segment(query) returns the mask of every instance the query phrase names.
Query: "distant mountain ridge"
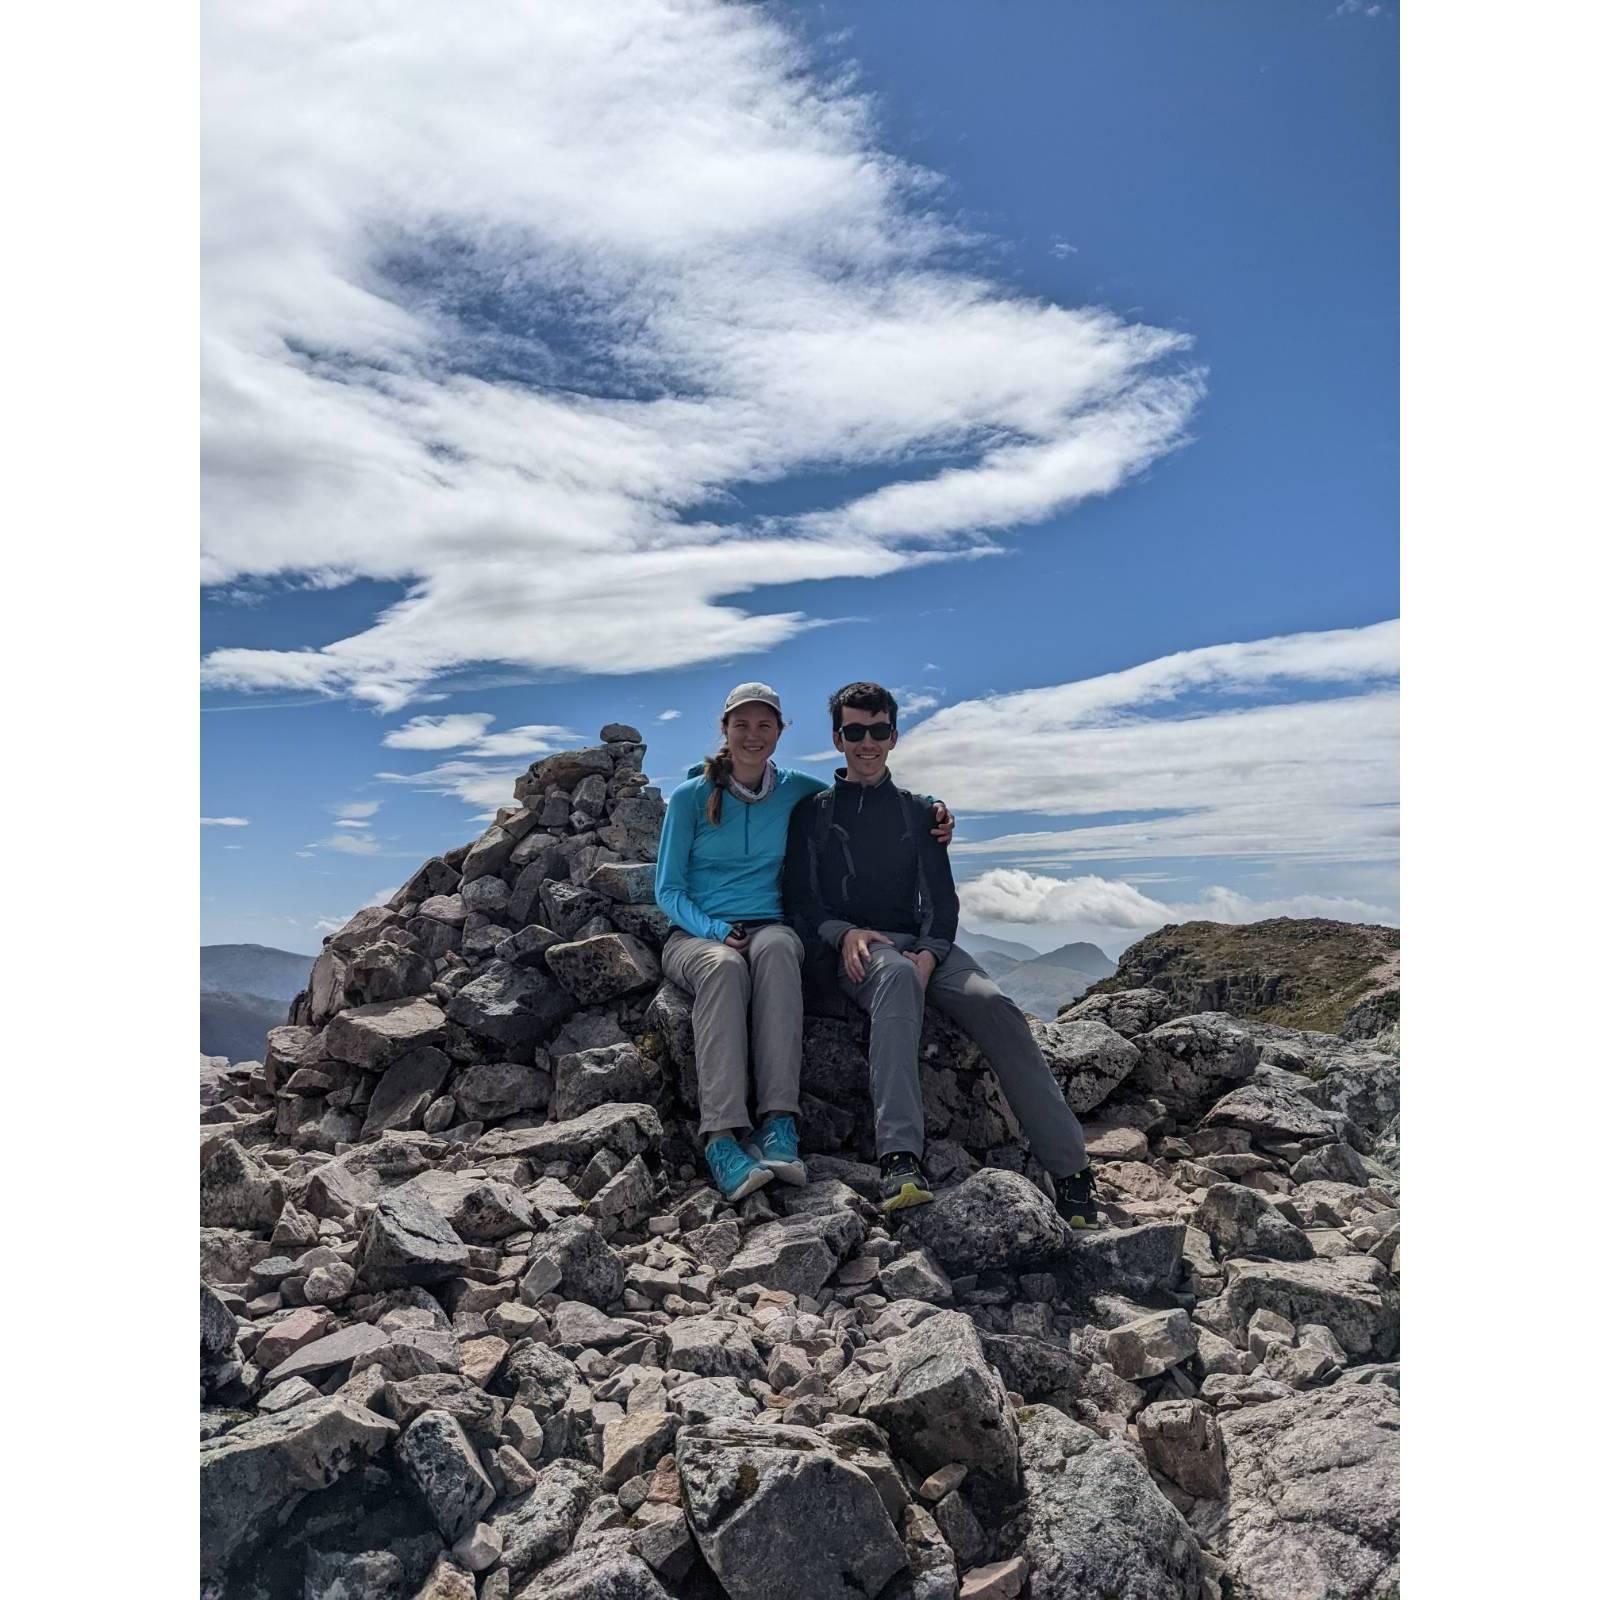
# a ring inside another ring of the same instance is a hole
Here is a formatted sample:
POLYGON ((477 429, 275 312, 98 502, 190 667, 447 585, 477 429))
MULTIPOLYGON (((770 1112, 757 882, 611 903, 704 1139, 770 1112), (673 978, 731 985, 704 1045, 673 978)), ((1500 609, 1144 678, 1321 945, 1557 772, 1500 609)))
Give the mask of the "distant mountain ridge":
POLYGON ((285 1022, 290 1002, 306 986, 315 957, 253 944, 201 946, 200 952, 200 1053, 227 1057, 230 1062, 263 1059, 268 1030, 285 1022))
POLYGON ((202 993, 224 993, 252 995, 289 1003, 306 984, 316 956, 299 954, 257 944, 219 944, 200 947, 200 986, 202 993))
POLYGON ((1134 943, 1123 954, 1113 976, 1093 985, 1089 995, 1152 987, 1172 997, 1179 1012, 1219 1011, 1296 1028, 1369 1038, 1398 1024, 1400 937, 1398 928, 1313 918, 1274 918, 1244 925, 1199 921, 1169 925, 1134 943))
POLYGON ((958 931, 958 942, 979 960, 1001 990, 1026 1011, 1045 1019, 1053 1018, 1061 1007, 1076 1000, 1097 980, 1115 973, 1115 964, 1097 946, 1086 942, 1073 942, 1042 954, 1023 944, 978 933, 958 931))

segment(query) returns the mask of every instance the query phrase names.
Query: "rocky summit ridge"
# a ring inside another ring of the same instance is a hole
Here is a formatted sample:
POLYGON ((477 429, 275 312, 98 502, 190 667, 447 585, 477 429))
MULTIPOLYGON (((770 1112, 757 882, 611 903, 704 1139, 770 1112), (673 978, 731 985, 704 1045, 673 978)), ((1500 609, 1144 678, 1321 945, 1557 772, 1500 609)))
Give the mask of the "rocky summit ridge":
POLYGON ((970 1042, 934 1012, 923 1031, 923 1077, 937 1199, 890 1228, 874 1206, 863 1018, 807 1017, 802 1131, 812 1182, 727 1204, 708 1185, 693 1144, 695 1077, 688 999, 661 979, 652 865, 664 812, 635 729, 611 724, 597 745, 540 760, 480 838, 423 864, 387 905, 365 908, 327 942, 264 1059, 201 1075, 201 1592, 241 1600, 875 1600, 1262 1599, 1398 1595, 1399 1056, 1381 1044, 1181 1007, 1152 987, 1095 995, 1034 1031, 1090 1137, 1109 1223, 1096 1233, 1065 1233, 1008 1109, 970 1042))

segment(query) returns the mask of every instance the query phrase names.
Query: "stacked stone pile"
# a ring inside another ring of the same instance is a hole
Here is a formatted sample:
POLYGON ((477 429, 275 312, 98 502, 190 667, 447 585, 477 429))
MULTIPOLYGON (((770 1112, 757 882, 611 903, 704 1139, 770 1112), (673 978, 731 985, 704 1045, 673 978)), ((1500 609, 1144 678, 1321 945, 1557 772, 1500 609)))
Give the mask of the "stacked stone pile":
POLYGON ((664 804, 644 775, 638 732, 615 724, 594 745, 536 763, 481 838, 424 864, 386 906, 366 908, 331 938, 262 1064, 203 1063, 201 1103, 201 1466, 204 1593, 250 1600, 585 1600, 1059 1597, 1385 1596, 1398 1587, 1398 1058, 1373 1044, 1208 1014, 1177 1016, 1154 990, 1098 996, 1034 1030, 1090 1136, 1110 1225, 1068 1236, 1012 1117, 970 1041, 933 1014, 922 1039, 935 1200, 890 1228, 875 1207, 862 1018, 806 1020, 802 1134, 812 1181, 725 1204, 695 1157, 693 1040, 687 998, 660 979, 665 922, 650 893, 664 804))

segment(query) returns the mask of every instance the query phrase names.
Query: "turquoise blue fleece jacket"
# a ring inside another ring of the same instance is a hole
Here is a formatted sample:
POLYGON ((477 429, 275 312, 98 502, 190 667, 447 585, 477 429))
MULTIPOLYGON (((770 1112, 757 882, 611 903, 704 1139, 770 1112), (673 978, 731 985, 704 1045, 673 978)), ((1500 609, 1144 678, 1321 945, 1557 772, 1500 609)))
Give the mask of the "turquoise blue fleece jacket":
POLYGON ((777 920, 783 916, 781 884, 791 812, 801 800, 830 786, 813 775, 779 768, 774 792, 757 804, 747 804, 730 790, 724 790, 720 824, 711 824, 704 815, 711 786, 702 775, 680 785, 670 797, 658 851, 655 891, 656 901, 674 925, 697 937, 724 941, 734 921, 777 920))

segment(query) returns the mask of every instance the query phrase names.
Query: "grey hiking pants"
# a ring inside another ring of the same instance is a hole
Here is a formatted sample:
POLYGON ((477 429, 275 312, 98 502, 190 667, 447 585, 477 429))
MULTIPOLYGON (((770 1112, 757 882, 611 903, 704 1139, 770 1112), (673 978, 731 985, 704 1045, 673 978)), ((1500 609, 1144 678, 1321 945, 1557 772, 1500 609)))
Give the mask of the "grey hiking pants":
POLYGON ((693 996, 693 1024, 702 1134, 723 1130, 749 1129, 750 1062, 753 1055, 757 1115, 760 1120, 779 1113, 798 1116, 803 1014, 801 972, 802 942, 793 929, 779 923, 754 929, 744 954, 723 943, 676 931, 671 934, 662 953, 663 975, 693 996))
POLYGON ((871 1017, 869 1064, 878 1157, 900 1150, 920 1158, 925 1140, 919 1060, 924 999, 951 1018, 978 1046, 994 1073, 1036 1159, 1054 1176, 1078 1173, 1088 1162, 1082 1129, 1033 1038, 1025 1016, 966 952, 956 947, 935 967, 924 996, 915 966, 902 952, 914 940, 912 935, 894 935, 894 947, 874 945, 863 982, 854 984, 840 965, 840 986, 871 1017))

